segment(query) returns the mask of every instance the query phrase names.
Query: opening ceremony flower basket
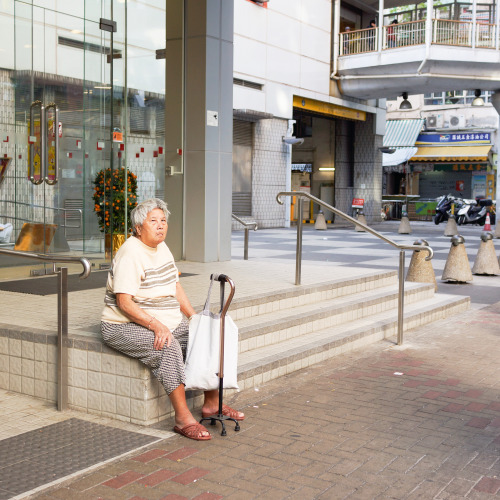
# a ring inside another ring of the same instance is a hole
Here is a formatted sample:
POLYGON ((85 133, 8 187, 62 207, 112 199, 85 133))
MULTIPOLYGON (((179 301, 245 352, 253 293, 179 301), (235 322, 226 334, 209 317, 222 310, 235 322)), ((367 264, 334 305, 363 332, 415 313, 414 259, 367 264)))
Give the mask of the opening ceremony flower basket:
POLYGON ((99 171, 93 181, 94 187, 93 199, 95 204, 94 208, 98 218, 100 230, 105 233, 105 239, 106 257, 109 257, 108 253, 112 246, 114 253, 125 240, 125 221, 127 221, 127 232, 131 231, 130 222, 130 214, 132 210, 137 204, 137 176, 133 173, 122 168, 114 169, 107 168, 99 171))

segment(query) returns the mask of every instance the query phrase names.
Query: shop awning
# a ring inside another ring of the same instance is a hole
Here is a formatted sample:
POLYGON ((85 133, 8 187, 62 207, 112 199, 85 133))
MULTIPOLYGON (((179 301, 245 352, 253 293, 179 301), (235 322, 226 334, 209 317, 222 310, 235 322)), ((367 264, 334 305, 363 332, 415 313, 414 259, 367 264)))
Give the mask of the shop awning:
POLYGON ((391 154, 387 153, 383 153, 382 158, 382 165, 385 167, 395 166, 406 162, 417 153, 418 148, 414 147, 408 147, 404 148, 395 148, 395 152, 391 154))
POLYGON ((404 120, 388 120, 386 123, 386 131, 384 136, 383 145, 385 147, 414 147, 418 136, 422 130, 424 121, 423 119, 408 119, 404 120))
POLYGON ((415 162, 420 161, 424 162, 449 161, 488 161, 488 154, 492 146, 490 145, 482 145, 480 146, 431 146, 419 147, 417 153, 409 160, 415 162))

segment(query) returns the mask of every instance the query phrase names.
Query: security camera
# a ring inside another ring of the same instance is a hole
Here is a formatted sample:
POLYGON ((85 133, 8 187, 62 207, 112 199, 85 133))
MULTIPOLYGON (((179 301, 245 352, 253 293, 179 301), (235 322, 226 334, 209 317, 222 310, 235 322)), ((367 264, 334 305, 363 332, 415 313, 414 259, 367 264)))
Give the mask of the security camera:
POLYGON ((288 137, 284 137, 283 135, 283 142, 290 145, 299 145, 303 144, 304 140, 304 138, 288 137))

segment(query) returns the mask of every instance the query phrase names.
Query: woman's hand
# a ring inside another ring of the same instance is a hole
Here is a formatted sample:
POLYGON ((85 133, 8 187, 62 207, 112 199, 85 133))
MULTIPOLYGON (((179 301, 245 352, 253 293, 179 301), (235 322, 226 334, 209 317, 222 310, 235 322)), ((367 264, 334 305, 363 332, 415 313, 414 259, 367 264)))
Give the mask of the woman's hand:
POLYGON ((166 342, 167 347, 170 347, 172 340, 173 336, 170 330, 166 326, 156 319, 155 318, 151 325, 153 331, 155 335, 154 344, 154 350, 162 350, 166 342))

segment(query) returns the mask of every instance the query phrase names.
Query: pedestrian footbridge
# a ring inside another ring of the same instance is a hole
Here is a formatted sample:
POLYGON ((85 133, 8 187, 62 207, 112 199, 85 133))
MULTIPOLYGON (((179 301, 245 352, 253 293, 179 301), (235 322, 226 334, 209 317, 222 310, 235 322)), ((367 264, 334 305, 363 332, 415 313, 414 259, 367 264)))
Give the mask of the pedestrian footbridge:
POLYGON ((499 25, 479 21, 475 22, 437 19, 423 20, 339 33, 338 56, 332 78, 338 81, 341 92, 345 95, 361 99, 394 98, 406 91, 409 94, 420 94, 426 91, 436 92, 453 90, 474 89, 494 91, 500 88, 500 64, 499 25))

